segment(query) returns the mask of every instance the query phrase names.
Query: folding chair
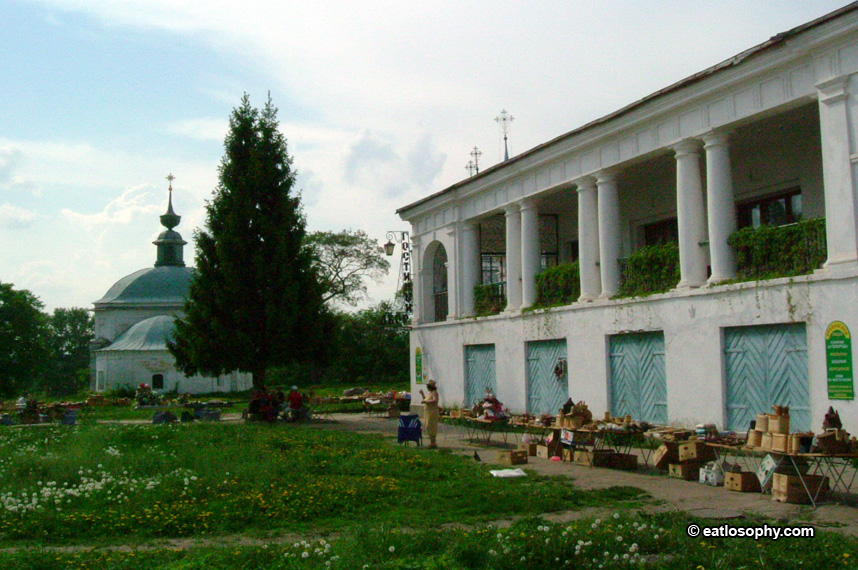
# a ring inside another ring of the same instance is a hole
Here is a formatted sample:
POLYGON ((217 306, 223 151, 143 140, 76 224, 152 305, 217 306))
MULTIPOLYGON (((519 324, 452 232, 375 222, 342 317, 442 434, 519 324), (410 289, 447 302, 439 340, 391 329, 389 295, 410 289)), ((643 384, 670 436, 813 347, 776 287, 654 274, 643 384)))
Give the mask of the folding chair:
POLYGON ((418 446, 422 446, 422 424, 417 414, 413 414, 409 415, 404 415, 399 417, 398 434, 398 443, 402 444, 411 441, 416 442, 418 446))

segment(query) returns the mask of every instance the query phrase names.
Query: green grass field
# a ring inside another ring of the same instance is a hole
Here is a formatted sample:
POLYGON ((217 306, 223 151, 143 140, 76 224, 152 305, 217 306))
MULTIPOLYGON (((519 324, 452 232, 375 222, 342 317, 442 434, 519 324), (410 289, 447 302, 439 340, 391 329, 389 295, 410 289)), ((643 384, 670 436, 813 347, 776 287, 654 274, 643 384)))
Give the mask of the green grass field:
POLYGON ((164 425, 99 424, 1 429, 0 441, 0 566, 19 569, 177 570, 355 568, 409 569, 664 568, 853 568, 858 557, 858 541, 820 530, 812 539, 700 539, 686 536, 687 516, 637 514, 646 497, 632 487, 583 492, 568 478, 532 475, 521 479, 496 479, 487 474, 490 466, 447 453, 399 446, 382 436, 323 430, 307 425, 220 423, 164 425), (550 523, 537 517, 546 512, 594 507, 616 513, 564 524, 550 523), (516 520, 511 527, 496 529, 490 523, 504 519, 516 520), (182 538, 182 549, 163 539, 182 538))

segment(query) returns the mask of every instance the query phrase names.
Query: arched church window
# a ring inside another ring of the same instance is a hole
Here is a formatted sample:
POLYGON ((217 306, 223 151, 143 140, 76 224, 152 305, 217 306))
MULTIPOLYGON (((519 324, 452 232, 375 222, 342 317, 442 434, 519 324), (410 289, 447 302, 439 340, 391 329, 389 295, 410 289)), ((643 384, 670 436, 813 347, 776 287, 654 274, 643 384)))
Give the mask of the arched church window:
POLYGON ((434 306, 434 321, 437 322, 445 321, 448 313, 448 290, 447 267, 447 255, 444 246, 440 244, 435 253, 433 260, 433 284, 434 306))

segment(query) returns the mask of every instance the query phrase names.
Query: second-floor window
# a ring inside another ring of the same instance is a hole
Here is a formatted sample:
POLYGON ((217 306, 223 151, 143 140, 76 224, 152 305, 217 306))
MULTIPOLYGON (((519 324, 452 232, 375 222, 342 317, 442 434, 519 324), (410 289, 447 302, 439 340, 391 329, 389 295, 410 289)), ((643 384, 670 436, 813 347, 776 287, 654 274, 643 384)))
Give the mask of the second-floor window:
POLYGON ((740 228, 751 226, 756 229, 763 225, 778 226, 794 223, 802 220, 802 197, 800 188, 796 187, 781 193, 764 198, 756 199, 740 204, 737 209, 737 221, 740 228))

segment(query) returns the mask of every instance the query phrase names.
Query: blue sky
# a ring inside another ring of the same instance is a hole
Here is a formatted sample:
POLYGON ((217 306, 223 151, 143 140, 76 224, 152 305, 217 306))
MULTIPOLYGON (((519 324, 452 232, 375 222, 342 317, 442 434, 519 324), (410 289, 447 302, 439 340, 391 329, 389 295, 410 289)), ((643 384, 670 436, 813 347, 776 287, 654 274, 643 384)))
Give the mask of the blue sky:
MULTIPOLYGON (((363 229, 383 242, 386 229, 406 229, 393 210, 463 179, 472 146, 481 148, 484 168, 501 160, 502 142, 494 117, 505 107, 515 116, 509 138, 513 155, 573 129, 793 27, 845 5, 843 1, 648 0, 535 2, 283 1, 75 0, 2 0, 0 12, 0 281, 33 291, 49 308, 92 305, 118 278, 154 263, 158 216, 166 208, 166 174, 176 175, 174 205, 184 219, 178 229, 188 240, 204 218, 204 204, 215 185, 229 113, 246 91, 259 107, 270 91, 299 176, 310 230, 363 229)), ((374 302, 391 296, 395 285, 395 262, 390 279, 370 286, 374 302)), ((185 260, 194 258, 189 244, 185 260)))

